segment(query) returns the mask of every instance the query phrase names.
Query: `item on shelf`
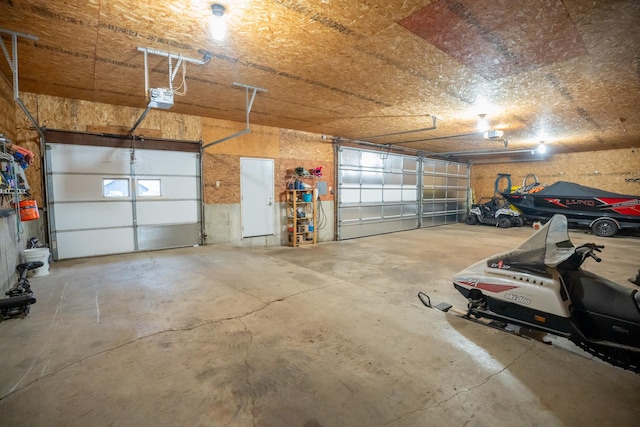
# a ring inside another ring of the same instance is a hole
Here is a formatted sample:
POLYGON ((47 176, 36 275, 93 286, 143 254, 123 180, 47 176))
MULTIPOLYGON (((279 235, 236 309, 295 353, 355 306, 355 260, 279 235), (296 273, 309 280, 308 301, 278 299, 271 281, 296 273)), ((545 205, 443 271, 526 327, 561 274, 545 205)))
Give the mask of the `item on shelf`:
POLYGON ((316 204, 313 198, 313 190, 302 190, 290 189, 286 191, 287 203, 287 227, 288 241, 291 246, 296 247, 303 245, 316 244, 317 235, 315 231, 316 211, 316 204))
POLYGON ((36 200, 23 200, 18 203, 20 218, 20 220, 24 222, 39 219, 40 217, 36 200))
POLYGON ((304 167, 300 166, 300 167, 295 168, 295 171, 296 175, 301 176, 309 176, 311 175, 308 170, 307 171, 304 167))
POLYGON ((17 163, 19 163, 22 168, 25 169, 30 165, 33 164, 34 158, 34 153, 24 148, 11 143, 6 144, 7 149, 14 157, 17 163))

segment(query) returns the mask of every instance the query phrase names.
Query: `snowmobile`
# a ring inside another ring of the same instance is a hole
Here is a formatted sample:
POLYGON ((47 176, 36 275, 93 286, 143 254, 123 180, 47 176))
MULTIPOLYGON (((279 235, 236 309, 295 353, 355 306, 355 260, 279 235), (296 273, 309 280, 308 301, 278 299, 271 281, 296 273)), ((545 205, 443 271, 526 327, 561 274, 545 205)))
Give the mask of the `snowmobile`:
POLYGON ((549 333, 568 339, 589 353, 611 364, 640 374, 640 271, 635 279, 629 279, 632 285, 624 286, 580 268, 587 258, 602 261, 597 255, 604 247, 589 243, 576 247, 570 241, 567 230, 567 217, 557 214, 519 247, 508 252, 492 256, 463 270, 453 278, 454 287, 468 300, 468 311, 466 317, 482 318, 501 323, 549 333))
POLYGON ((522 226, 524 222, 519 212, 513 209, 503 200, 495 197, 485 203, 473 204, 470 209, 465 222, 470 225, 479 224, 477 223, 497 226, 501 228, 508 228, 512 226, 522 226))

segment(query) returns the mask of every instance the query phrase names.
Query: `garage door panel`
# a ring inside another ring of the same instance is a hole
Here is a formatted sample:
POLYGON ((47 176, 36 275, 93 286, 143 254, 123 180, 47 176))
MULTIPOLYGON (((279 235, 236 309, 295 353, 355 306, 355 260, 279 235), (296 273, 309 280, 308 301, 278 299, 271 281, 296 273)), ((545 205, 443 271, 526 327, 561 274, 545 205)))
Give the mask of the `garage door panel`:
POLYGON ((199 231, 199 227, 196 222, 191 224, 160 225, 154 226, 144 226, 138 227, 138 244, 139 250, 145 250, 160 249, 192 245, 198 241, 199 231))
POLYGON ((421 226, 430 226, 459 220, 463 217, 461 213, 466 207, 466 198, 468 182, 468 169, 466 165, 431 159, 420 159, 414 156, 390 154, 386 157, 379 152, 340 146, 338 153, 338 239, 345 239, 411 229, 421 226))
POLYGON ((75 173, 98 174, 128 174, 130 171, 130 150, 110 147, 102 147, 75 145, 54 144, 50 144, 51 164, 50 172, 57 173, 65 173, 71 171, 75 173))
MULTIPOLYGON (((106 199, 103 196, 103 183, 104 175, 87 175, 65 174, 56 174, 53 178, 53 191, 57 202, 94 201, 102 201, 106 199)), ((125 176, 110 174, 108 178, 129 179, 125 176)))
POLYGON ((125 228, 119 229, 108 229, 77 231, 61 232, 57 232, 57 246, 58 258, 63 259, 131 252, 135 251, 133 235, 133 228, 125 228))
POLYGON ((123 202, 70 203, 58 203, 54 204, 55 214, 55 222, 56 230, 82 230, 94 228, 119 227, 131 226, 133 218, 130 202, 123 201, 123 202))
MULTIPOLYGON (((136 178, 138 183, 143 180, 149 180, 158 179, 161 183, 161 197, 171 199, 198 199, 198 191, 197 182, 194 177, 174 176, 170 176, 144 175, 146 176, 137 175, 136 178)), ((139 198, 144 200, 144 197, 139 198)))
POLYGON ((161 175, 166 174, 184 176, 197 176, 197 165, 193 160, 196 154, 192 153, 158 150, 138 150, 136 153, 136 173, 139 175, 161 175))
POLYGON ((197 222, 197 202, 195 201, 151 201, 145 202, 141 201, 137 203, 137 221, 138 225, 154 225, 166 223, 173 224, 182 223, 197 222))

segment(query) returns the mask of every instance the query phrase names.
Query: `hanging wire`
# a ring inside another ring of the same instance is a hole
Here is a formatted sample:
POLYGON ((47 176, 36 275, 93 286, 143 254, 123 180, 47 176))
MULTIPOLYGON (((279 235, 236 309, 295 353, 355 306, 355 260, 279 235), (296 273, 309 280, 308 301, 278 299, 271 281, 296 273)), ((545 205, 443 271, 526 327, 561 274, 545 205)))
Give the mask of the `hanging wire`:
POLYGON ((186 61, 182 61, 182 79, 181 83, 178 87, 173 89, 173 91, 174 95, 185 96, 187 92, 186 75, 186 61))

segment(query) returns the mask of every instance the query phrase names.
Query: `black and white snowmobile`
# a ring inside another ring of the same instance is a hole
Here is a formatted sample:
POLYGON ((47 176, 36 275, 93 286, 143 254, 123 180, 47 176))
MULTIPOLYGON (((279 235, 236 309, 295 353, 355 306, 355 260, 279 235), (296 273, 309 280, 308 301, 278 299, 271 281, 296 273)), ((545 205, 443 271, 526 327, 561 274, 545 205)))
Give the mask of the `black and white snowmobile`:
POLYGON ((590 243, 575 247, 570 241, 567 230, 567 220, 565 216, 557 214, 538 231, 517 248, 508 252, 492 256, 467 268, 456 275, 453 280, 455 288, 468 299, 467 317, 483 318, 545 332, 567 338, 586 351, 616 366, 640 373, 640 281, 640 276, 629 280, 631 284, 626 287, 581 269, 583 262, 590 257, 597 261, 602 261, 594 252, 600 252, 603 247, 590 243))

